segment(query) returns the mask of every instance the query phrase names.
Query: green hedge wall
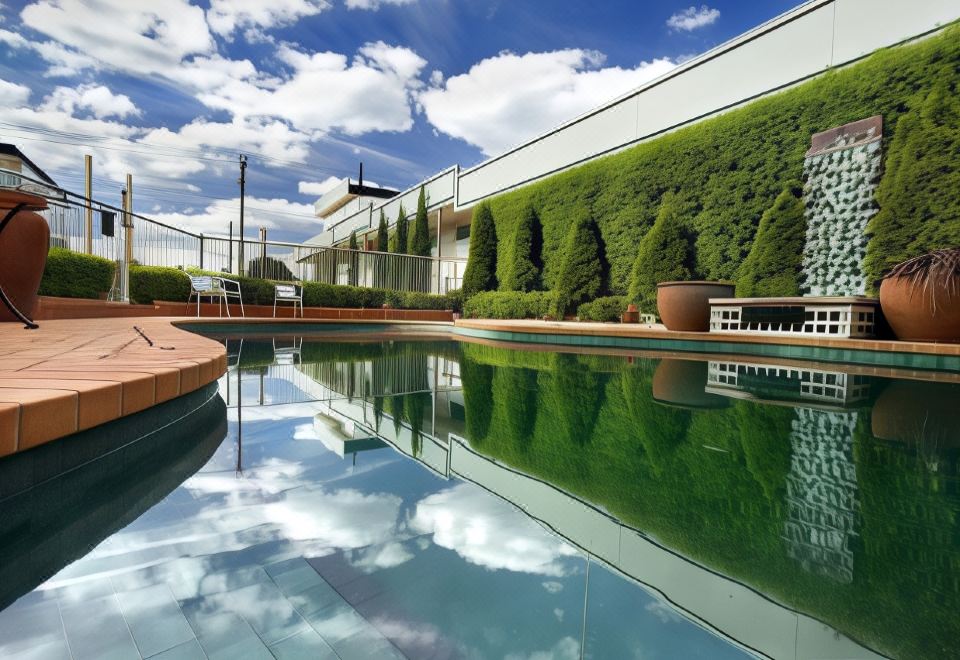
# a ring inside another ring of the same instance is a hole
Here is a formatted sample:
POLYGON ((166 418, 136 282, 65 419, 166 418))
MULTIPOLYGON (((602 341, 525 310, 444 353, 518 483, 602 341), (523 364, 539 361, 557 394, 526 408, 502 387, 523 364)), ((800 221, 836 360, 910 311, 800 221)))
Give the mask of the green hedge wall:
POLYGON ((108 293, 112 285, 115 266, 114 262, 100 257, 78 253, 62 248, 51 248, 48 253, 45 267, 39 290, 40 295, 76 298, 86 298, 97 299, 101 293, 108 293))
POLYGON ((129 274, 130 296, 131 301, 138 304, 151 304, 155 301, 182 301, 186 302, 190 291, 190 284, 186 273, 178 268, 131 265, 129 274))
POLYGON ((552 313, 556 303, 556 295, 551 292, 511 292, 486 292, 477 294, 467 299, 463 306, 464 316, 470 318, 517 319, 528 318, 539 318, 552 313))
MULTIPOLYGON (((877 52, 855 65, 832 71, 810 81, 739 108, 490 200, 498 236, 512 236, 528 205, 536 209, 543 227, 544 288, 554 289, 562 260, 561 247, 574 211, 589 210, 600 226, 611 268, 611 293, 626 294, 631 267, 640 241, 652 224, 663 194, 675 190, 690 204, 686 214, 695 236, 695 278, 736 280, 738 266, 748 254, 761 217, 791 180, 802 178, 802 162, 813 133, 877 114, 884 115, 885 146, 889 144, 902 115, 920 105, 937 82, 947 85, 955 97, 960 67, 960 29, 954 25, 941 34, 916 43, 877 52)), ((929 191, 941 198, 930 203, 945 218, 957 218, 960 197, 947 190, 929 191)), ((513 241, 503 240, 498 245, 498 280, 504 282, 512 259, 513 241)), ((911 253, 934 247, 911 243, 911 253)), ((960 167, 955 154, 949 157, 952 168, 960 167)), ((960 241, 960 227, 956 227, 952 238, 960 241)), ((895 260, 912 255, 904 254, 888 257, 895 260)))

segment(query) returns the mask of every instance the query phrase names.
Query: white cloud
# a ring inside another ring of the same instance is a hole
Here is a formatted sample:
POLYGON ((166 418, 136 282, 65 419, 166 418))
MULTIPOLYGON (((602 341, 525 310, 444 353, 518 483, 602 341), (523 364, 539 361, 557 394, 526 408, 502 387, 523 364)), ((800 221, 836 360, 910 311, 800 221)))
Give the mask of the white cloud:
POLYGON ((406 131, 412 127, 413 121, 410 110, 410 95, 421 83, 418 76, 426 62, 410 49, 377 42, 365 45, 351 62, 346 55, 327 51, 307 53, 286 45, 281 46, 277 54, 280 60, 293 69, 292 76, 270 87, 251 81, 232 80, 215 90, 198 95, 199 100, 209 107, 227 111, 238 117, 276 117, 288 121, 299 130, 323 132, 338 129, 350 135, 358 135, 372 131, 406 131))
POLYGON ((392 5, 397 6, 411 4, 417 0, 345 0, 345 4, 347 8, 353 10, 357 9, 362 10, 377 10, 384 5, 392 5))
MULTIPOLYGON (((281 229, 285 231, 318 231, 320 220, 313 217, 313 207, 309 204, 300 204, 277 198, 259 198, 247 196, 245 203, 245 223, 248 228, 263 226, 269 229, 281 229)), ((218 234, 226 234, 229 221, 238 219, 240 201, 238 197, 233 199, 215 200, 201 210, 153 214, 152 219, 191 231, 218 234)))
POLYGON ((49 69, 45 72, 44 76, 69 77, 76 75, 85 69, 96 66, 96 61, 80 53, 68 49, 61 44, 53 41, 36 41, 28 40, 18 33, 7 30, 0 29, 0 43, 4 44, 13 49, 28 49, 34 51, 50 64, 49 69))
POLYGON ((298 182, 298 192, 304 195, 321 196, 333 189, 342 181, 342 177, 330 176, 322 181, 317 182, 301 181, 298 182))
POLYGON ((228 38, 236 29, 253 29, 252 35, 262 36, 261 30, 293 24, 302 17, 316 15, 332 6, 327 0, 272 0, 268 3, 261 0, 211 0, 211 6, 207 13, 207 21, 213 31, 228 38))
POLYGON ((40 0, 22 9, 21 19, 25 25, 94 59, 103 67, 145 75, 166 75, 188 56, 215 53, 216 45, 210 32, 202 9, 184 0, 165 0, 161 2, 142 0, 99 0, 96 4, 77 0, 40 0))
POLYGON ((455 551, 469 562, 494 570, 508 570, 557 577, 566 576, 567 570, 562 558, 578 554, 572 547, 550 534, 519 511, 472 485, 461 483, 451 488, 429 496, 418 503, 410 528, 422 534, 432 534, 435 544, 455 551))
POLYGON ((29 99, 31 92, 29 87, 0 79, 0 107, 18 107, 27 103, 29 99))
POLYGON ((700 7, 692 6, 671 15, 666 22, 667 26, 673 30, 688 31, 692 31, 712 24, 717 21, 720 16, 720 11, 714 8, 711 8, 706 5, 701 5, 700 7))
MULTIPOLYGON (((204 147, 229 150, 253 152, 285 161, 305 162, 309 154, 310 136, 292 129, 282 121, 263 119, 235 119, 229 122, 211 122, 204 119, 197 119, 175 131, 164 128, 151 129, 139 140, 144 144, 175 149, 196 149, 204 147)), ((271 165, 271 161, 266 159, 265 164, 271 165)))
POLYGON ((643 62, 634 68, 602 67, 604 56, 596 51, 567 49, 557 51, 519 55, 509 52, 504 52, 475 64, 467 73, 451 77, 442 85, 434 85, 419 95, 419 102, 429 121, 439 130, 477 146, 490 156, 548 130, 671 70, 676 64, 667 58, 643 62))
POLYGON ((114 94, 110 89, 103 85, 88 84, 73 88, 61 86, 54 89, 40 108, 48 110, 59 110, 71 115, 75 114, 77 109, 89 110, 93 115, 99 119, 110 117, 123 118, 129 116, 138 116, 142 113, 127 96, 122 94, 114 94))

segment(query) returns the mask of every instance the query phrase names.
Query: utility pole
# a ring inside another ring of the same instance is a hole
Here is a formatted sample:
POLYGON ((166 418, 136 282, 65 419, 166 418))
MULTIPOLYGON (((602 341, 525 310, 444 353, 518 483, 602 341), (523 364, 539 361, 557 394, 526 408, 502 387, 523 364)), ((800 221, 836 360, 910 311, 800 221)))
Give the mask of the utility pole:
POLYGON ((93 218, 92 195, 92 156, 88 154, 84 156, 85 188, 85 204, 86 208, 85 213, 86 218, 85 229, 85 254, 92 254, 93 250, 92 246, 93 244, 93 218))
POLYGON ((240 276, 244 275, 244 215, 245 181, 245 172, 247 165, 247 157, 243 154, 239 155, 240 175, 238 182, 240 187, 240 209, 239 240, 238 259, 239 257, 238 271, 240 276))
POLYGON ((133 216, 133 180, 132 175, 128 173, 126 176, 125 213, 125 265, 123 275, 123 285, 124 301, 129 303, 129 268, 133 258, 133 241, 134 237, 133 216))

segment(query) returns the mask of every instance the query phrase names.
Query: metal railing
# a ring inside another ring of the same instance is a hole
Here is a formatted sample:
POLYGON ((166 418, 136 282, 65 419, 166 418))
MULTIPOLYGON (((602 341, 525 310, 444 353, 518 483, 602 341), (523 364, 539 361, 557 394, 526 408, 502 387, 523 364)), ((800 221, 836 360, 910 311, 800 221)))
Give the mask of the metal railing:
POLYGON ((327 247, 307 246, 313 251, 300 259, 300 264, 308 268, 311 280, 331 284, 390 289, 398 291, 434 293, 444 294, 461 287, 466 258, 441 258, 327 247))

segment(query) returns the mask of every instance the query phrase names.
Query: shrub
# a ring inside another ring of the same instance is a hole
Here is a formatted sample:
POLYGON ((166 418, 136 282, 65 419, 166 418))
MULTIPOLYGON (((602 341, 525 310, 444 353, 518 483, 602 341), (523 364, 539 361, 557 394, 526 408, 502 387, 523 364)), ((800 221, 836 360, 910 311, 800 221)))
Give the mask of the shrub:
POLYGON ((293 274, 289 267, 282 261, 273 257, 268 256, 264 257, 255 257, 249 261, 245 272, 245 276, 253 279, 273 279, 286 281, 290 281, 294 279, 293 274))
POLYGON ((303 286, 303 306, 324 307, 355 308, 381 308, 386 301, 387 291, 380 289, 329 284, 317 282, 305 282, 303 286))
POLYGON ((399 210, 398 216, 393 237, 393 243, 390 251, 394 253, 403 254, 407 253, 408 245, 408 223, 405 210, 401 204, 399 210))
POLYGON ((886 172, 876 192, 876 200, 881 208, 868 224, 867 232, 869 236, 865 266, 868 284, 878 289, 880 279, 892 267, 903 260, 938 249, 960 246, 960 131, 956 130, 960 122, 960 89, 951 92, 947 81, 957 77, 952 71, 943 70, 940 81, 923 100, 914 102, 911 111, 898 120, 894 139, 890 145, 886 163, 886 172))
POLYGON ((130 300, 138 304, 151 304, 155 301, 161 301, 186 302, 190 294, 190 281, 186 272, 177 268, 150 266, 130 265, 129 272, 130 300))
POLYGON ((53 247, 49 250, 44 271, 39 290, 40 295, 79 298, 98 298, 100 294, 109 292, 112 286, 115 267, 114 262, 100 257, 78 253, 62 248, 53 247))
POLYGON ((410 237, 410 246, 409 253, 413 255, 422 256, 430 256, 431 252, 431 242, 429 232, 429 228, 424 185, 420 188, 414 225, 412 233, 410 237))
POLYGON ((475 294, 484 291, 494 291, 497 286, 497 233, 490 205, 481 202, 474 210, 471 225, 468 258, 462 286, 465 298, 469 298, 475 294))
POLYGON ((239 276, 229 273, 188 268, 187 272, 191 275, 205 275, 221 277, 239 282, 243 304, 273 305, 274 299, 274 288, 275 284, 273 281, 246 276, 239 276))
POLYGON ((534 318, 539 318, 549 314, 555 305, 556 295, 551 292, 504 292, 492 291, 477 294, 467 299, 463 306, 464 317, 471 318, 513 319, 534 318))
POLYGON ((656 310, 656 288, 658 283, 668 281, 686 280, 690 278, 691 244, 678 210, 679 203, 673 193, 667 193, 663 198, 657 218, 652 228, 642 240, 638 249, 631 278, 630 299, 637 302, 643 311, 652 312, 656 310))
POLYGON ((418 292, 407 292, 387 291, 385 301, 393 307, 400 309, 423 310, 446 310, 459 311, 459 301, 456 297, 418 292))
POLYGON ((738 297, 765 297, 796 296, 800 294, 801 274, 806 231, 806 223, 802 198, 802 188, 800 182, 793 182, 776 199, 773 204, 763 215, 751 250, 740 268, 736 291, 738 297))
POLYGON ((532 206, 528 206, 514 234, 513 247, 513 261, 503 285, 503 289, 509 291, 531 291, 540 287, 542 264, 542 227, 536 212, 532 206))
MULTIPOLYGON (((611 270, 610 293, 627 294, 637 247, 651 226, 664 191, 677 189, 694 201, 686 217, 695 237, 695 274, 706 279, 735 279, 738 268, 750 250, 762 214, 791 180, 800 179, 811 134, 876 114, 884 115, 885 146, 897 137, 904 112, 911 109, 905 102, 919 92, 928 92, 937 80, 949 80, 956 100, 956 68, 960 62, 960 29, 953 27, 930 38, 879 51, 860 61, 707 119, 497 196, 490 201, 498 235, 512 237, 528 206, 535 206, 543 227, 543 287, 555 288, 563 257, 563 244, 572 208, 587 208, 597 221, 604 238, 611 270)), ((935 244, 925 236, 935 231, 957 239, 960 186, 943 183, 934 191, 939 179, 921 182, 936 203, 935 212, 916 232, 927 249, 935 244)), ((513 242, 502 240, 498 249, 499 275, 502 279, 513 262, 513 242)), ((949 166, 954 173, 960 159, 955 148, 920 156, 949 166)), ((891 264, 911 256, 909 246, 894 245, 880 250, 891 264)), ((880 241, 888 229, 876 221, 871 242, 880 241)), ((885 180, 891 173, 889 157, 885 180)), ((878 251, 880 242, 867 253, 878 251)))
POLYGON ((577 309, 577 315, 579 319, 583 321, 610 322, 620 321, 621 315, 626 309, 628 304, 628 298, 625 296, 610 296, 606 297, 602 297, 580 305, 577 309))
POLYGON ((556 299, 555 316, 560 319, 581 303, 594 298, 605 292, 608 272, 604 243, 596 223, 590 215, 583 213, 569 229, 565 250, 565 256, 556 287, 556 299))
POLYGON ((389 252, 389 234, 387 220, 382 208, 380 208, 379 220, 376 243, 376 250, 380 252, 389 252))

